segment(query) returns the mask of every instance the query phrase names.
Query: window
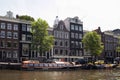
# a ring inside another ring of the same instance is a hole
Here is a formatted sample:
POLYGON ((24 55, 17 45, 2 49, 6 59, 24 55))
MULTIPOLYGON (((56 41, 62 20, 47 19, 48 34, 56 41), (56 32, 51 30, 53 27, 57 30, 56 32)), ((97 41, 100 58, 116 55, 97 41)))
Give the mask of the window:
POLYGON ((74 30, 74 25, 71 25, 71 30, 74 30))
POLYGON ((79 39, 82 39, 82 34, 79 34, 79 39))
POLYGON ((27 31, 30 32, 31 30, 31 26, 29 25, 27 25, 27 31))
POLYGON ((57 38, 60 38, 60 33, 61 32, 57 31, 57 38))
POLYGON ((10 51, 8 51, 7 54, 7 58, 11 58, 12 56, 10 51))
POLYGON ((32 36, 31 35, 27 35, 26 39, 27 41, 31 41, 32 40, 32 36))
POLYGON ((79 47, 82 48, 82 42, 79 42, 79 47))
POLYGON ((71 41, 71 47, 74 48, 74 41, 71 41))
POLYGON ((75 25, 75 30, 78 30, 78 25, 75 25))
POLYGON ((60 35, 59 38, 62 38, 62 32, 60 30, 59 35, 60 35))
POLYGON ((54 31, 54 36, 57 37, 57 31, 54 31))
POLYGON ((79 56, 78 50, 76 50, 76 56, 79 56))
POLYGON ((65 55, 68 55, 68 51, 66 49, 65 51, 65 55))
POLYGON ((65 39, 68 39, 68 33, 66 31, 65 35, 65 39))
POLYGON ((22 24, 22 31, 26 31, 26 25, 24 24, 22 24))
POLYGON ((12 32, 7 32, 7 38, 12 38, 12 32))
POLYGON ((18 56, 18 55, 17 51, 13 51, 13 58, 17 58, 18 56))
POLYGON ((14 42, 13 44, 13 48, 18 48, 18 46, 17 42, 14 42))
POLYGON ((58 49, 55 49, 55 55, 59 54, 58 53, 58 49))
POLYGON ((78 39, 78 33, 75 34, 76 39, 78 39))
POLYGON ((18 33, 16 32, 13 33, 13 38, 16 39, 18 39, 18 33))
POLYGON ((14 24, 14 28, 12 29, 17 30, 18 30, 18 25, 16 24, 14 24))
POLYGON ((1 29, 5 29, 5 23, 1 23, 1 29))
POLYGON ((63 46, 63 42, 61 40, 60 42, 60 46, 63 46))
POLYGON ((26 35, 24 34, 22 34, 22 40, 26 41, 24 40, 26 40, 26 35))
POLYGON ((83 51, 79 50, 79 55, 82 56, 82 52, 83 51))
POLYGON ((0 46, 1 48, 5 47, 5 42, 4 41, 0 41, 0 46))
POLYGON ((5 38, 5 31, 1 31, 0 33, 0 37, 3 38, 5 38))
POLYGON ((67 48, 68 44, 68 41, 65 41, 65 45, 67 48))
POLYGON ((78 47, 78 42, 76 40, 76 47, 78 47))
POLYGON ((62 33, 62 38, 64 38, 64 34, 65 36, 64 32, 60 32, 62 33))
POLYGON ((71 38, 74 38, 74 33, 71 33, 71 38))
POLYGON ((9 48, 11 47, 11 43, 12 42, 8 41, 6 46, 9 48))
POLYGON ((82 31, 82 26, 79 26, 79 31, 82 31))
POLYGON ((11 24, 7 24, 7 28, 8 30, 12 30, 12 25, 11 24))
POLYGON ((29 44, 22 44, 22 54, 24 55, 28 55, 29 53, 29 44))
POLYGON ((56 40, 55 43, 56 47, 58 44, 56 40))
POLYGON ((63 55, 63 50, 60 50, 60 55, 63 55))

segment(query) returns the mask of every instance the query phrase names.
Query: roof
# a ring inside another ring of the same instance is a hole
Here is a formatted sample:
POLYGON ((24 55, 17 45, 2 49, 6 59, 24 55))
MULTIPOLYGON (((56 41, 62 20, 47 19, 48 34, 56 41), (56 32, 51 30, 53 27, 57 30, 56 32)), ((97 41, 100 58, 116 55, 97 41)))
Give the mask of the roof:
POLYGON ((19 19, 13 18, 9 18, 4 16, 0 16, 0 20, 5 21, 13 22, 18 23, 31 24, 31 21, 28 21, 19 19))
POLYGON ((73 18, 67 17, 64 21, 66 27, 70 32, 70 23, 80 24, 84 24, 83 23, 79 18, 79 16, 78 18, 77 16, 73 18))

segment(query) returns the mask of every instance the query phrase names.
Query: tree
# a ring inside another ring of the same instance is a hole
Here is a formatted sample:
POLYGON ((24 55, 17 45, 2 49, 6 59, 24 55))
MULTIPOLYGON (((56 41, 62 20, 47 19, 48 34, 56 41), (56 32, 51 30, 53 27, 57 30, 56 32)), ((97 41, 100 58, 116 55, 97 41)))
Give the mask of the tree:
POLYGON ((89 32, 84 35, 86 36, 84 36, 82 41, 84 45, 85 50, 90 52, 91 55, 95 57, 101 54, 103 50, 103 46, 101 40, 101 36, 99 35, 94 31, 90 32, 89 32))
POLYGON ((34 18, 30 16, 26 15, 23 15, 19 16, 21 15, 16 15, 16 18, 29 21, 34 21, 34 18))
POLYGON ((119 36, 118 43, 118 47, 117 45, 116 50, 119 54, 120 52, 120 38, 119 36))
POLYGON ((48 30, 47 32, 48 27, 48 23, 46 21, 39 18, 37 21, 32 22, 32 32, 33 36, 32 43, 32 49, 37 51, 38 52, 42 55, 42 53, 43 53, 51 49, 53 46, 54 39, 53 36, 48 35, 48 30))

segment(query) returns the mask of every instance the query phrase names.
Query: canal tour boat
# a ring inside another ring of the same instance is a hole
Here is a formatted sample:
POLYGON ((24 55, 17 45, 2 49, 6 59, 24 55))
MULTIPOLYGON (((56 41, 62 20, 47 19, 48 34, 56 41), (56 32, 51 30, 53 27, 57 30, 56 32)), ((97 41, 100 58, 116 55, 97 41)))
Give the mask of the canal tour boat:
POLYGON ((80 65, 75 65, 75 63, 73 62, 66 62, 56 61, 53 63, 41 63, 38 61, 29 60, 27 61, 23 61, 21 67, 22 70, 73 70, 78 69, 82 66, 80 65))

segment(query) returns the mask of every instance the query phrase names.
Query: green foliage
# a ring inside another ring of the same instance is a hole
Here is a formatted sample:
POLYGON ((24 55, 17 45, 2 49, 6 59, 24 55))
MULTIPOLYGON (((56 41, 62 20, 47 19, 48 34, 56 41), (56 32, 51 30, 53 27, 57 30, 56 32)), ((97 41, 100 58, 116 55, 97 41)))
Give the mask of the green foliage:
POLYGON ((30 16, 26 15, 20 15, 22 16, 17 15, 17 18, 20 19, 30 21, 34 21, 34 18, 30 16))
POLYGON ((119 52, 120 52, 120 38, 119 36, 118 46, 116 47, 116 51, 119 52))
POLYGON ((46 51, 50 50, 53 46, 54 39, 53 36, 49 36, 48 33, 47 28, 48 30, 48 23, 46 21, 39 18, 38 20, 33 22, 32 25, 32 32, 33 36, 32 45, 32 49, 36 50, 40 53, 42 54, 43 53, 46 51))
POLYGON ((94 30, 93 32, 89 32, 85 34, 85 37, 84 35, 82 42, 83 40, 84 48, 88 51, 89 51, 91 55, 96 56, 100 55, 102 53, 103 47, 101 40, 100 34, 99 36, 94 30))
POLYGON ((120 46, 118 46, 117 48, 116 46, 116 51, 119 52, 120 52, 120 46))

